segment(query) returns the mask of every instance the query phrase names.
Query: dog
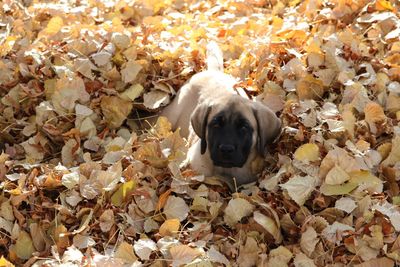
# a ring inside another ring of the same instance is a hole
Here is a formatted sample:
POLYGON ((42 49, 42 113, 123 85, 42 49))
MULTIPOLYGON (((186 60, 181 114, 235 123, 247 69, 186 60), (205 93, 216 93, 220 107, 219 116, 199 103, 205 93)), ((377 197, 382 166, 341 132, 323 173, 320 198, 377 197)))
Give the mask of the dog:
POLYGON ((187 138, 190 146, 188 151, 187 160, 194 170, 206 176, 216 175, 223 179, 231 189, 238 186, 256 181, 258 173, 262 170, 264 159, 267 153, 267 145, 275 140, 280 133, 281 121, 268 107, 263 104, 238 95, 234 89, 237 79, 223 72, 223 53, 215 42, 210 42, 207 46, 207 70, 196 74, 180 89, 170 105, 165 108, 161 114, 169 119, 174 129, 180 128, 182 136, 187 138))

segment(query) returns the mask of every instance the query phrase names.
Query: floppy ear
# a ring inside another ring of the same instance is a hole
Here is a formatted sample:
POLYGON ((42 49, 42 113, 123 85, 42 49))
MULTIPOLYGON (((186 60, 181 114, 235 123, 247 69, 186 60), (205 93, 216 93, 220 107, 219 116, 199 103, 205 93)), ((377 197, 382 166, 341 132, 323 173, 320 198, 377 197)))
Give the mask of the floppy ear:
POLYGON ((191 124, 195 133, 200 137, 201 141, 201 154, 205 154, 207 147, 206 134, 208 119, 209 114, 211 110, 211 106, 206 104, 201 104, 196 107, 191 116, 191 124))
POLYGON ((275 114, 275 113, 262 103, 257 102, 253 102, 253 111, 255 118, 257 122, 257 145, 256 143, 257 150, 261 155, 266 156, 267 152, 266 148, 267 144, 272 143, 279 136, 281 129, 281 122, 279 118, 275 114))

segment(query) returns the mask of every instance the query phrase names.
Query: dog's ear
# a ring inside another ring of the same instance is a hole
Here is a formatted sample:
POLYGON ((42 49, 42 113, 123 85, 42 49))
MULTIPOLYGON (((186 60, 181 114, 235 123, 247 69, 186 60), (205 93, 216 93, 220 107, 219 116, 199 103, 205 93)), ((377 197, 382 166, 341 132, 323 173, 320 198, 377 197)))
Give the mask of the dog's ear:
POLYGON ((206 133, 208 121, 208 117, 211 110, 211 106, 207 104, 201 104, 196 107, 191 116, 191 124, 195 133, 200 137, 201 141, 201 154, 205 153, 207 148, 206 133))
POLYGON ((279 118, 275 114, 275 113, 263 104, 258 102, 253 102, 253 110, 254 116, 257 122, 257 142, 256 146, 257 150, 261 155, 266 156, 267 152, 266 148, 267 144, 272 143, 279 135, 281 131, 281 122, 279 118))

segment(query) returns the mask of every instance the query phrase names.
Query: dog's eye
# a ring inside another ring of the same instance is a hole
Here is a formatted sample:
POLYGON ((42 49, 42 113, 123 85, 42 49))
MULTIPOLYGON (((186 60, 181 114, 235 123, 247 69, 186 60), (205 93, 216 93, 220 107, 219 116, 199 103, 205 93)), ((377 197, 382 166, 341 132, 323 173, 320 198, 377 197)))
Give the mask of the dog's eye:
POLYGON ((222 127, 223 125, 223 119, 224 118, 218 117, 214 119, 213 119, 211 123, 211 126, 214 128, 222 127))
POLYGON ((210 125, 214 128, 217 128, 222 127, 222 123, 217 121, 211 124, 213 125, 210 125))
POLYGON ((250 126, 246 123, 242 124, 239 126, 240 131, 243 133, 247 133, 250 128, 250 126))

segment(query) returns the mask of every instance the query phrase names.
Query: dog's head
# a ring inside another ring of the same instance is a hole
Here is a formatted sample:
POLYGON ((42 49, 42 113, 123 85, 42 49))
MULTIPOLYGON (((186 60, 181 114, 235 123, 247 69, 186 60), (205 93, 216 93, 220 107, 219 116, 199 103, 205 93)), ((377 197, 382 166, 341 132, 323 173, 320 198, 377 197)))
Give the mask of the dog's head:
POLYGON ((261 103, 251 101, 236 95, 233 95, 223 101, 215 101, 212 103, 201 103, 194 111, 191 118, 191 123, 195 132, 201 139, 201 153, 204 154, 208 148, 213 165, 226 168, 239 167, 243 167, 251 153, 256 152, 263 157, 266 153, 266 146, 276 138, 280 132, 281 123, 279 119, 271 110, 261 103))

